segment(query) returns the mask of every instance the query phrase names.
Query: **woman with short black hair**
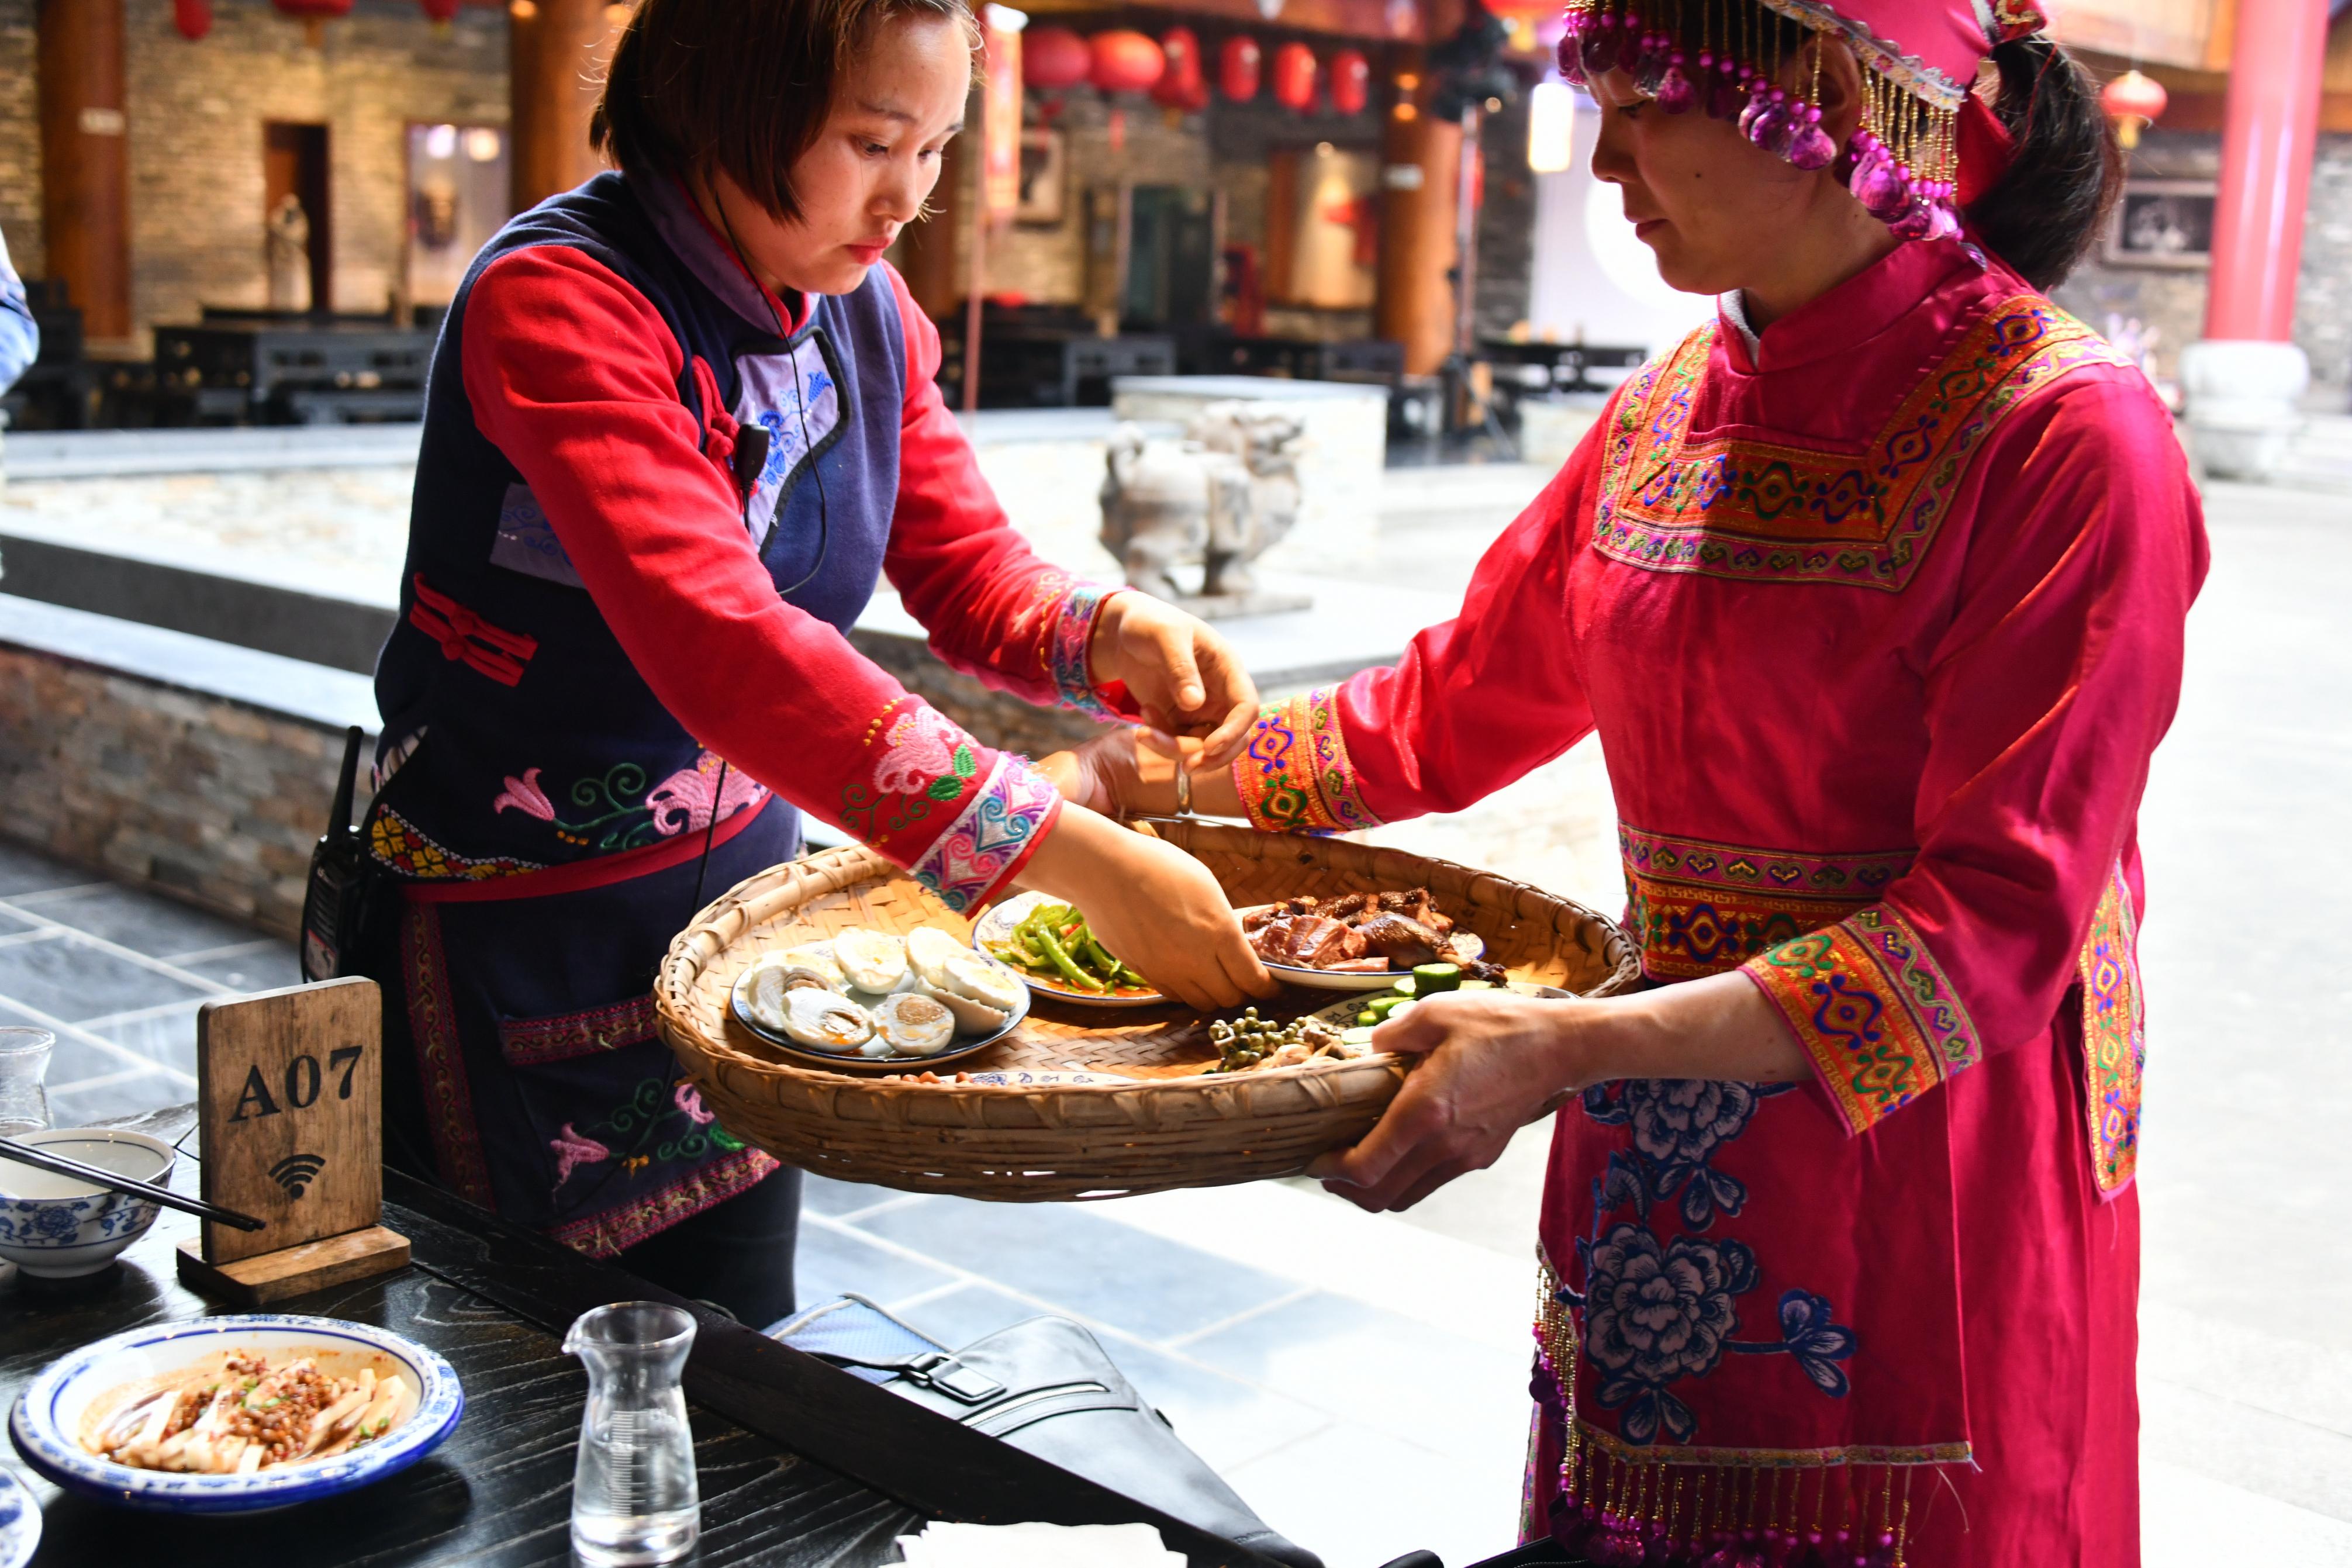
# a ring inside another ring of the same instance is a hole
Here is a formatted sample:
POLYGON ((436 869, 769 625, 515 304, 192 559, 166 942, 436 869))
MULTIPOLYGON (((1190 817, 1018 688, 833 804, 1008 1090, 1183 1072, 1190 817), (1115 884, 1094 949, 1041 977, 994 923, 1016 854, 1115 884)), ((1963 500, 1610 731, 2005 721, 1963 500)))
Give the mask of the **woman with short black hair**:
MULTIPOLYGON (((1378 1030, 1373 1046, 1422 1058, 1375 1130, 1317 1172, 1362 1207, 1399 1209, 1496 1158, 1517 1128, 1559 1110, 1540 1225, 1539 1406, 1523 1530, 1594 1564, 2125 1568, 2138 1562, 2136 1163, 2143 1035, 2134 935, 2144 900, 2134 816, 2179 688, 2184 618, 2207 563, 2200 510, 2168 416, 2138 370, 2045 297, 2090 243, 2114 191, 2118 162, 2093 87, 2024 0, 1576 0, 1561 64, 1601 105, 1593 162, 1675 288, 1720 296, 1719 318, 1629 380, 1558 478, 1480 563, 1459 618, 1419 635, 1400 662, 1268 711, 1246 755, 1194 797, 1272 829, 1351 827, 1465 806, 1598 731, 1616 801, 1633 929, 1650 988, 1563 1005, 1489 991, 1430 996, 1378 1030)), ((1094 797, 1164 810, 1171 791, 1121 743, 1084 752, 1094 797)))
POLYGON ((1023 758, 990 749, 853 650, 845 637, 886 573, 948 664, 1022 697, 1197 738, 1212 760, 1235 752, 1256 706, 1249 677, 1208 628, 1143 595, 1078 583, 1032 556, 997 506, 934 383, 940 341, 882 255, 921 210, 966 103, 977 33, 961 0, 643 0, 618 43, 594 131, 620 167, 514 218, 475 260, 451 307, 432 368, 400 616, 376 672, 383 724, 370 847, 397 888, 365 963, 388 987, 387 1156, 481 1204, 759 1324, 790 1310, 797 1176, 718 1124, 656 1036, 648 986, 668 941, 709 895, 798 851, 800 810, 814 812, 895 859, 955 910, 975 909, 1018 881, 1077 903, 1100 938, 1169 992, 1206 1006, 1272 988, 1212 878, 1192 859, 1063 800, 1023 758))

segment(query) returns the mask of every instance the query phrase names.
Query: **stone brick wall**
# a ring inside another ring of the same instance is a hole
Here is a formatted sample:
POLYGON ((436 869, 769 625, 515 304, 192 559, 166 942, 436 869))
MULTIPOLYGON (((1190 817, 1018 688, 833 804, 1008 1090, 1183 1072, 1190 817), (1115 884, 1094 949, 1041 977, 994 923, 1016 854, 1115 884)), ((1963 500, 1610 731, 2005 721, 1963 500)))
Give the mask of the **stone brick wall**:
MULTIPOLYGON (((2352 134, 2320 136, 2306 214, 2294 337, 2311 358, 2315 395, 2342 405, 2352 386, 2352 134)), ((2158 374, 2167 378, 2177 376, 2179 351, 2201 336, 2209 278, 2205 272, 2106 266, 2095 256, 2053 294, 2059 303, 2104 332, 2111 315, 2137 319, 2158 330, 2158 374)), ((2212 179, 2219 170, 2220 135, 2151 131, 2131 159, 2136 177, 2212 179)))
MULTIPOLYGON (((351 18, 328 25, 322 48, 308 47, 302 28, 263 0, 215 0, 212 34, 193 44, 173 30, 170 0, 125 0, 134 318, 142 332, 155 321, 194 321, 204 304, 254 307, 265 302, 263 121, 273 120, 328 124, 335 308, 360 312, 384 310, 405 245, 405 125, 414 121, 503 125, 507 121, 507 21, 502 12, 467 6, 446 35, 435 32, 412 0, 360 0, 351 18)), ((0 0, 0 221, 27 275, 40 271, 37 108, 32 63, 34 0, 0 0)))
POLYGON ((35 0, 0 0, 0 234, 5 236, 15 266, 22 276, 41 276, 47 264, 40 228, 40 156, 36 64, 35 0))
POLYGON ((327 820, 341 741, 325 728, 21 647, 0 647, 0 792, 9 803, 5 835, 131 882, 146 884, 289 939, 297 931, 310 847, 327 820))

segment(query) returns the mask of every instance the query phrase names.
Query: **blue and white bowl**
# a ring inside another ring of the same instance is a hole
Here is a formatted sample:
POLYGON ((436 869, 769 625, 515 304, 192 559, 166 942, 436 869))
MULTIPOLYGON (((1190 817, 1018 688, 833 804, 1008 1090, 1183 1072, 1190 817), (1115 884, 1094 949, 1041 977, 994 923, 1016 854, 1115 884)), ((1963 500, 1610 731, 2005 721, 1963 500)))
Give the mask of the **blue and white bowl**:
MULTIPOLYGON (((100 1270, 151 1227, 160 1206, 147 1198, 98 1188, 84 1181, 34 1169, 0 1157, 0 1255, 33 1276, 67 1279, 100 1270)), ((173 1147, 151 1136, 116 1129, 52 1129, 17 1135, 16 1141, 133 1179, 160 1184, 166 1182, 176 1160, 173 1147)))
POLYGON ((13 1471, 0 1467, 0 1568, 26 1568, 42 1534, 42 1513, 31 1492, 13 1471))
POLYGON ((403 1336, 367 1325, 326 1318, 280 1314, 242 1314, 135 1330, 98 1342, 53 1363, 21 1394, 9 1419, 9 1434, 19 1454, 34 1469, 65 1489, 121 1506, 154 1512, 215 1514, 275 1509, 363 1487, 408 1468, 444 1441, 461 1417, 465 1400, 457 1377, 444 1358, 403 1336), (208 1354, 232 1348, 277 1359, 320 1353, 375 1358, 380 1375, 395 1371, 419 1390, 418 1405, 409 1418, 381 1439, 333 1458, 267 1468, 249 1475, 180 1474, 124 1466, 85 1450, 78 1437, 94 1398, 166 1373, 208 1354))

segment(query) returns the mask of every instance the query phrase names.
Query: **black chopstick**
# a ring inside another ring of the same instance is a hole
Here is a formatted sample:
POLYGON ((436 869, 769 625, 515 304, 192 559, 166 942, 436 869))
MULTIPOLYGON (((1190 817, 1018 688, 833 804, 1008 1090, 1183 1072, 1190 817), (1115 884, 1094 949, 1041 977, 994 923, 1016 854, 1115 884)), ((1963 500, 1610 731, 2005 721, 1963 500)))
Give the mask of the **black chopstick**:
POLYGON ((198 1215, 247 1232, 266 1228, 266 1221, 172 1191, 166 1187, 116 1173, 0 1136, 0 1157, 49 1173, 77 1178, 104 1188, 143 1196, 164 1206, 198 1215))

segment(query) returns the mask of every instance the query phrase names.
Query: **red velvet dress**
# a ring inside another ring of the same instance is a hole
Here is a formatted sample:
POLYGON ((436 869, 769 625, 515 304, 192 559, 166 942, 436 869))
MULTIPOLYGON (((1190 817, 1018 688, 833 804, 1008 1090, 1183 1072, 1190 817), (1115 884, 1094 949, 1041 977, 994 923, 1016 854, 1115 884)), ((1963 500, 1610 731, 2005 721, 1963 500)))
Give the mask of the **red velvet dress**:
POLYGON ((1654 983, 1740 969, 1778 1008, 1817 1069, 1804 1087, 1639 1079, 1597 1088, 1558 1117, 1541 1229, 1538 1414, 1525 1532, 1556 1527, 1587 1543, 1604 1511, 1634 1551, 1661 1532, 1694 1563, 1747 1529, 1765 1562, 1817 1550, 1930 1566, 2137 1563, 2135 1154, 2142 1037, 2133 936, 2143 897, 2134 826, 2151 753, 2175 710, 2186 613, 2207 564, 2200 512, 2168 416, 2138 373, 2011 273, 1943 243, 1912 243, 1765 332, 1759 363, 1727 325, 1706 327, 1631 381, 1560 475, 1484 558, 1459 618, 1422 634, 1397 665, 1268 709, 1235 775, 1261 826, 1328 831, 1462 807, 1600 730, 1617 799, 1633 930, 1654 983))

